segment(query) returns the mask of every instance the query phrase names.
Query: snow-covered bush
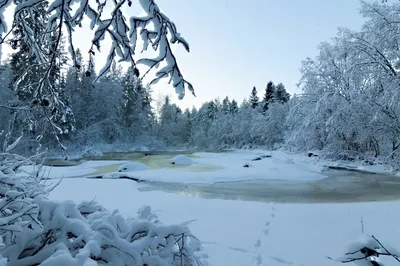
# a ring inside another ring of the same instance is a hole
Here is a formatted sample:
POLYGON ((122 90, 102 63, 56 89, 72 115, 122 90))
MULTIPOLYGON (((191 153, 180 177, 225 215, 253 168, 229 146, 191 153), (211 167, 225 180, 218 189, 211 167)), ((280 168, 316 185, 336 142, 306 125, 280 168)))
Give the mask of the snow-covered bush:
POLYGON ((200 242, 194 238, 186 225, 163 225, 151 211, 151 207, 145 206, 139 210, 136 218, 128 220, 124 219, 117 211, 112 212, 108 211, 95 202, 84 202, 78 205, 73 202, 56 202, 45 198, 54 186, 47 186, 42 176, 41 165, 34 165, 39 158, 32 160, 10 153, 21 138, 9 145, 4 145, 0 157, 0 265, 97 265, 101 264, 116 265, 169 265, 173 266, 182 265, 202 265, 196 253, 200 248, 200 242), (33 172, 22 171, 33 167, 33 172))
MULTIPOLYGON (((192 247, 192 243, 198 246, 197 240, 193 238, 187 227, 178 225, 172 226, 164 226, 151 211, 150 207, 146 206, 140 209, 136 218, 127 221, 117 211, 109 212, 95 202, 84 202, 78 205, 72 202, 53 202, 46 199, 42 194, 35 197, 23 198, 27 202, 25 216, 30 216, 13 225, 3 226, 1 232, 3 234, 14 229, 13 236, 3 237, 4 243, 1 253, 8 261, 9 265, 96 265, 100 264, 121 265, 201 265, 192 247)), ((4 217, 9 221, 15 219, 12 215, 4 217)))
POLYGON ((346 246, 344 250, 344 254, 334 259, 329 257, 328 258, 335 261, 343 263, 353 263, 359 266, 379 266, 390 265, 385 262, 395 262, 400 263, 400 253, 395 249, 389 245, 381 241, 373 235, 362 234, 358 240, 350 243, 346 246))

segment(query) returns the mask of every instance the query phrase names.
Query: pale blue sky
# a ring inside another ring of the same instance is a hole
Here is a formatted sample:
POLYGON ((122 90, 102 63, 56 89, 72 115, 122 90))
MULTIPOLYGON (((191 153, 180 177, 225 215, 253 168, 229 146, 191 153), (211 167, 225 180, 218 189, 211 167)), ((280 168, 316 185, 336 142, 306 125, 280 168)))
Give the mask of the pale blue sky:
MULTIPOLYGON (((287 89, 291 93, 299 92, 296 86, 300 78, 299 68, 303 59, 315 56, 318 44, 335 36, 339 26, 344 26, 356 30, 361 28, 363 19, 359 13, 360 4, 358 0, 208 0, 157 0, 158 5, 176 24, 181 33, 191 45, 191 53, 187 53, 182 49, 177 49, 177 58, 184 76, 193 83, 197 95, 197 99, 188 94, 182 101, 175 100, 183 107, 198 106, 203 102, 218 97, 222 99, 227 95, 240 101, 249 95, 254 85, 261 95, 268 81, 283 82, 287 89)), ((158 86, 164 93, 173 95, 173 90, 165 84, 158 86)))

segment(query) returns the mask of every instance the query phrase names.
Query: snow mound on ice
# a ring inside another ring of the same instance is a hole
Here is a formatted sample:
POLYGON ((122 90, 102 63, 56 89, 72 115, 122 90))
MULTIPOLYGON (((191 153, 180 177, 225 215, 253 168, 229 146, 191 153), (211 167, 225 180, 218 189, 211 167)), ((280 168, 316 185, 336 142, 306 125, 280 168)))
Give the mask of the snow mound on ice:
POLYGON ((148 170, 149 168, 145 165, 139 162, 132 162, 124 164, 119 167, 118 172, 124 172, 141 171, 148 170))
POLYGON ((276 157, 278 158, 273 158, 272 161, 276 164, 295 164, 295 161, 293 159, 285 157, 276 157))
POLYGON ((177 155, 177 156, 173 158, 170 162, 171 164, 180 165, 189 165, 193 164, 193 160, 192 160, 188 157, 185 155, 177 155))

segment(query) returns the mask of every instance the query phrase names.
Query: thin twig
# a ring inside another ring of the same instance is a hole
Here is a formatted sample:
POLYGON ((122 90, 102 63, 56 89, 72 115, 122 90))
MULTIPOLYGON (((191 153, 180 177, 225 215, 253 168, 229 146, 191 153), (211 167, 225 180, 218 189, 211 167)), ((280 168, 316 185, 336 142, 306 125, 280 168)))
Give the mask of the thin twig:
POLYGON ((371 236, 376 242, 377 240, 377 242, 387 253, 387 255, 392 256, 396 261, 400 262, 400 258, 399 260, 398 255, 395 255, 388 251, 388 249, 386 249, 380 241, 373 235, 371 236))

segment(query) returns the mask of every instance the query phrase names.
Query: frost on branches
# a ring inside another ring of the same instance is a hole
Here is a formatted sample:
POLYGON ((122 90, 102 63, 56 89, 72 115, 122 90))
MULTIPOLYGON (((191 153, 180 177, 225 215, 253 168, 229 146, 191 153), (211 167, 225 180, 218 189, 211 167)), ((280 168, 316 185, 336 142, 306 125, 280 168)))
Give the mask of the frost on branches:
POLYGON ((100 265, 104 264, 111 265, 166 265, 175 266, 179 265, 194 266, 202 265, 195 253, 200 250, 200 242, 192 236, 186 225, 177 225, 167 226, 162 224, 147 205, 138 211, 138 217, 126 221, 117 211, 110 212, 95 202, 84 202, 78 205, 72 202, 52 202, 45 197, 53 187, 46 186, 40 173, 40 164, 32 173, 23 172, 21 166, 34 165, 32 160, 10 153, 20 139, 18 139, 10 145, 5 145, 0 154, 0 265, 100 265))
POLYGON ((343 254, 339 258, 334 258, 328 257, 328 259, 345 264, 350 263, 354 265, 363 266, 380 266, 398 264, 400 263, 400 253, 395 249, 386 243, 384 244, 377 238, 373 235, 362 234, 359 239, 348 244, 345 249, 343 254))
POLYGON ((80 27, 84 18, 88 18, 91 22, 90 27, 93 31, 92 46, 89 53, 95 55, 94 49, 100 50, 103 40, 107 37, 111 38, 112 44, 106 64, 100 72, 99 78, 111 69, 113 60, 118 56, 122 62, 130 62, 134 67, 136 63, 134 57, 137 51, 138 36, 140 36, 143 46, 143 51, 147 50, 149 46, 159 54, 153 58, 142 58, 137 62, 148 66, 150 69, 157 68, 163 61, 167 65, 158 70, 152 84, 163 78, 169 78, 178 95, 183 99, 186 87, 194 94, 193 86, 183 78, 171 48, 171 44, 182 44, 187 51, 189 51, 189 45, 183 37, 179 34, 175 25, 160 9, 153 0, 137 0, 146 14, 140 17, 135 16, 127 17, 123 12, 123 8, 132 8, 132 0, 112 1, 108 0, 92 2, 87 0, 50 0, 46 1, 40 0, 15 1, 11 0, 2 0, 0 7, 0 34, 2 43, 9 34, 7 24, 4 17, 5 10, 11 3, 15 4, 14 18, 12 26, 22 25, 22 29, 25 39, 36 59, 38 64, 48 64, 48 71, 36 87, 36 94, 44 96, 52 91, 43 92, 43 89, 53 63, 57 55, 57 49, 60 45, 62 33, 66 30, 69 44, 69 51, 76 67, 80 68, 80 63, 76 55, 76 50, 74 46, 73 32, 76 27, 80 27), (45 24, 46 32, 37 37, 27 21, 38 6, 42 6, 44 2, 48 4, 47 11, 48 18, 45 24), (52 58, 45 58, 42 43, 47 44, 55 44, 52 58), (53 36, 58 36, 55 41, 53 36))
MULTIPOLYGON (((129 62, 139 76, 136 66, 141 63, 149 68, 141 77, 147 76, 151 70, 155 70, 155 76, 149 84, 154 84, 167 77, 181 100, 184 96, 186 88, 194 94, 193 86, 183 76, 172 51, 172 44, 181 44, 189 52, 189 46, 185 39, 180 35, 174 23, 164 14, 153 0, 139 0, 134 2, 130 0, 105 0, 101 1, 75 0, 0 0, 0 45, 9 41, 11 35, 17 31, 21 41, 28 47, 34 61, 32 65, 26 68, 21 68, 21 73, 14 83, 14 91, 19 92, 29 92, 30 108, 40 109, 50 126, 49 130, 56 138, 61 147, 65 150, 57 136, 71 132, 63 128, 58 123, 65 123, 66 118, 72 117, 71 110, 68 106, 68 100, 62 98, 63 92, 59 85, 54 82, 54 74, 56 66, 62 55, 63 38, 66 37, 68 49, 73 61, 74 66, 79 70, 82 66, 75 46, 74 31, 77 27, 81 27, 84 19, 88 20, 93 33, 92 44, 88 54, 95 57, 96 51, 100 51, 105 39, 110 39, 112 43, 106 62, 95 81, 102 77, 111 69, 113 60, 119 58, 121 62, 129 62), (11 5, 14 9, 13 21, 10 26, 5 19, 5 11, 11 5), (144 16, 127 16, 136 5, 140 5, 144 12, 144 16), (154 58, 142 58, 139 54, 151 48, 156 54, 154 58), (33 68, 41 70, 36 73, 37 79, 31 82, 26 82, 33 68)), ((21 43, 11 41, 14 49, 21 49, 21 43)))

